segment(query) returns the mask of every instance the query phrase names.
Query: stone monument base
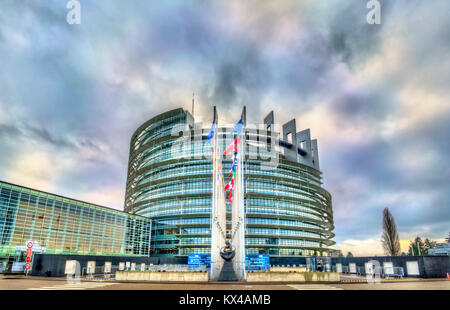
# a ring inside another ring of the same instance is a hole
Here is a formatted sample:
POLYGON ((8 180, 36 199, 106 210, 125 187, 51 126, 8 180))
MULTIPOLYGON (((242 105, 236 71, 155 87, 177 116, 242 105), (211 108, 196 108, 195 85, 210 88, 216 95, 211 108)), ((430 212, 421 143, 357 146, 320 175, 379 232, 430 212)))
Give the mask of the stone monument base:
POLYGON ((219 276, 218 281, 238 281, 238 279, 235 272, 233 267, 233 263, 230 261, 225 261, 222 268, 219 276))

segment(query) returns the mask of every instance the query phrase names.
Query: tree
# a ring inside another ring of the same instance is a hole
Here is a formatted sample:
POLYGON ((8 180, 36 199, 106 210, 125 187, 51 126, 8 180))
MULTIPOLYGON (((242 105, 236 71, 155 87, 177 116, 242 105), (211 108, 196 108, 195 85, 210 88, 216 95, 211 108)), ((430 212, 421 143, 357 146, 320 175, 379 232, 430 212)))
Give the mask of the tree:
POLYGON ((424 253, 425 251, 424 255, 428 255, 428 250, 431 249, 436 248, 436 242, 434 241, 430 241, 427 237, 424 242, 424 253))
POLYGON ((415 241, 410 241, 410 244, 408 252, 412 255, 415 256, 413 255, 427 256, 428 254, 428 250, 436 247, 436 242, 432 241, 427 238, 423 241, 422 242, 422 238, 418 236, 413 240, 415 241))
POLYGON ((341 251, 338 256, 338 257, 343 258, 344 256, 341 251))
POLYGON ((408 251, 411 256, 417 256, 421 255, 420 247, 413 241, 410 241, 410 243, 408 251))
POLYGON ((408 250, 408 254, 409 256, 413 256, 416 254, 414 253, 418 253, 419 252, 415 250, 415 245, 412 240, 411 242, 410 240, 410 244, 408 250))
POLYGON ((349 258, 353 257, 353 254, 350 252, 347 253, 347 258, 349 258))
POLYGON ((383 209, 383 231, 381 240, 385 253, 390 256, 400 256, 400 245, 399 238, 396 225, 393 217, 388 208, 383 209))

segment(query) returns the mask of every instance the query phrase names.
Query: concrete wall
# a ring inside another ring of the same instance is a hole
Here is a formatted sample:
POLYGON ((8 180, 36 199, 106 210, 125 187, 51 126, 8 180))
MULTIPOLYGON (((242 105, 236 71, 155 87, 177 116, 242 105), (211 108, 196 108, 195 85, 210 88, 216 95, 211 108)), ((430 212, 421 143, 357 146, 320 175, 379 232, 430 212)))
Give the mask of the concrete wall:
POLYGON ((306 272, 307 270, 307 268, 305 267, 284 267, 277 266, 273 267, 270 267, 270 271, 273 272, 295 272, 306 272))
POLYGON ((307 129, 296 133, 296 147, 298 147, 307 153, 303 156, 297 156, 298 158, 297 162, 307 165, 311 166, 313 161, 311 143, 310 129, 307 129), (302 146, 303 143, 303 148, 302 146))
POLYGON ((318 143, 317 139, 313 139, 312 141, 311 139, 311 144, 312 162, 315 169, 320 170, 318 147, 318 143))
POLYGON ((424 277, 431 278, 438 278, 445 277, 448 271, 449 275, 450 273, 450 256, 424 256, 423 259, 424 272, 425 271, 424 277))
POLYGON ((299 273, 273 272, 253 272, 247 273, 247 282, 340 282, 340 274, 333 272, 303 272, 299 273))
MULTIPOLYGON (((35 254, 33 261, 32 276, 47 276, 47 271, 51 272, 50 276, 55 277, 63 277, 65 268, 66 260, 77 260, 80 264, 82 268, 86 267, 88 261, 96 261, 96 267, 103 267, 105 262, 112 262, 112 266, 117 266, 121 262, 129 262, 139 264, 144 263, 147 265, 152 264, 156 265, 165 264, 187 264, 187 257, 180 258, 168 257, 132 257, 110 256, 65 255, 39 254, 35 254)), ((419 277, 426 278, 441 278, 445 277, 447 272, 450 272, 450 256, 410 256, 388 257, 384 256, 382 257, 365 257, 343 258, 329 258, 333 267, 338 263, 348 267, 349 263, 354 263, 359 267, 364 267, 366 262, 373 260, 379 260, 381 267, 385 261, 392 262, 394 267, 404 267, 405 276, 408 276, 406 266, 408 261, 417 261, 420 273, 419 277)), ((270 257, 270 264, 280 266, 307 265, 306 257, 270 257)))
POLYGON ((167 282, 207 282, 209 277, 207 272, 154 272, 146 271, 142 272, 138 271, 117 271, 115 280, 120 281, 144 281, 167 282))
POLYGON ((87 261, 96 261, 96 267, 100 267, 104 266, 105 262, 111 262, 113 266, 119 265, 120 262, 127 262, 139 264, 144 263, 147 265, 152 264, 156 265, 163 264, 187 264, 187 258, 163 257, 160 258, 156 257, 140 257, 118 256, 102 256, 80 255, 64 255, 42 254, 34 254, 32 270, 32 276, 48 276, 47 272, 50 272, 50 277, 65 277, 64 271, 65 271, 66 260, 77 260, 80 264, 81 268, 87 267, 87 261))
POLYGON ((283 140, 287 142, 288 140, 288 135, 291 134, 292 140, 290 143, 292 143, 291 147, 285 149, 285 157, 290 160, 293 161, 297 162, 297 146, 296 141, 297 143, 296 134, 296 123, 295 119, 292 119, 292 120, 284 124, 282 127, 283 140))

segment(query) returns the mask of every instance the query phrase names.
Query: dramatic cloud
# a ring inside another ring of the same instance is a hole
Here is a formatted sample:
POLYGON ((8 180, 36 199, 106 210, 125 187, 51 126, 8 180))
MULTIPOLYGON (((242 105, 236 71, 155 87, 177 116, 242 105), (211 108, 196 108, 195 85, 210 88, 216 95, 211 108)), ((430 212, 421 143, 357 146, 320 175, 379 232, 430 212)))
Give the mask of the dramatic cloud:
POLYGON ((220 122, 231 123, 236 120, 243 105, 247 106, 249 122, 260 123, 266 114, 274 110, 277 124, 296 118, 298 129, 311 128, 312 136, 317 137, 325 186, 333 196, 337 247, 355 254, 380 254, 381 216, 384 207, 390 208, 397 222, 404 247, 416 235, 438 239, 446 235, 450 226, 450 169, 448 164, 450 151, 450 24, 448 0, 414 0, 382 1, 381 25, 366 24, 366 1, 213 1, 81 1, 82 25, 67 25, 65 1, 53 0, 16 1, 6 0, 0 4, 0 58, 3 64, 0 79, 0 179, 122 209, 130 138, 137 127, 156 114, 178 107, 189 109, 193 91, 196 98, 196 120, 210 123, 212 106, 218 105, 220 122))

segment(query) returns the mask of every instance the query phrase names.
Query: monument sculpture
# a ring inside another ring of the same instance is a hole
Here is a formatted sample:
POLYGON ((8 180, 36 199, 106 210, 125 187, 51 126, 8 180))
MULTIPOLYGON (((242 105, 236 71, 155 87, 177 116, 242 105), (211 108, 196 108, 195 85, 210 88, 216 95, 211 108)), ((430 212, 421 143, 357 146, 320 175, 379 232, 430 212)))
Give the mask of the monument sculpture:
POLYGON ((244 147, 244 139, 241 139, 241 134, 246 122, 245 107, 242 113, 241 118, 230 133, 230 137, 234 139, 233 143, 225 150, 224 155, 233 151, 233 159, 231 172, 232 177, 230 182, 224 186, 221 162, 221 158, 222 154, 219 147, 217 129, 217 116, 216 107, 214 107, 214 114, 213 121, 208 138, 212 147, 213 175, 213 180, 211 220, 211 258, 210 279, 221 281, 245 281, 245 226, 243 168, 243 162, 245 158, 244 147), (231 239, 227 239, 224 229, 226 226, 226 214, 225 191, 229 191, 228 201, 231 202, 232 228, 231 239))

